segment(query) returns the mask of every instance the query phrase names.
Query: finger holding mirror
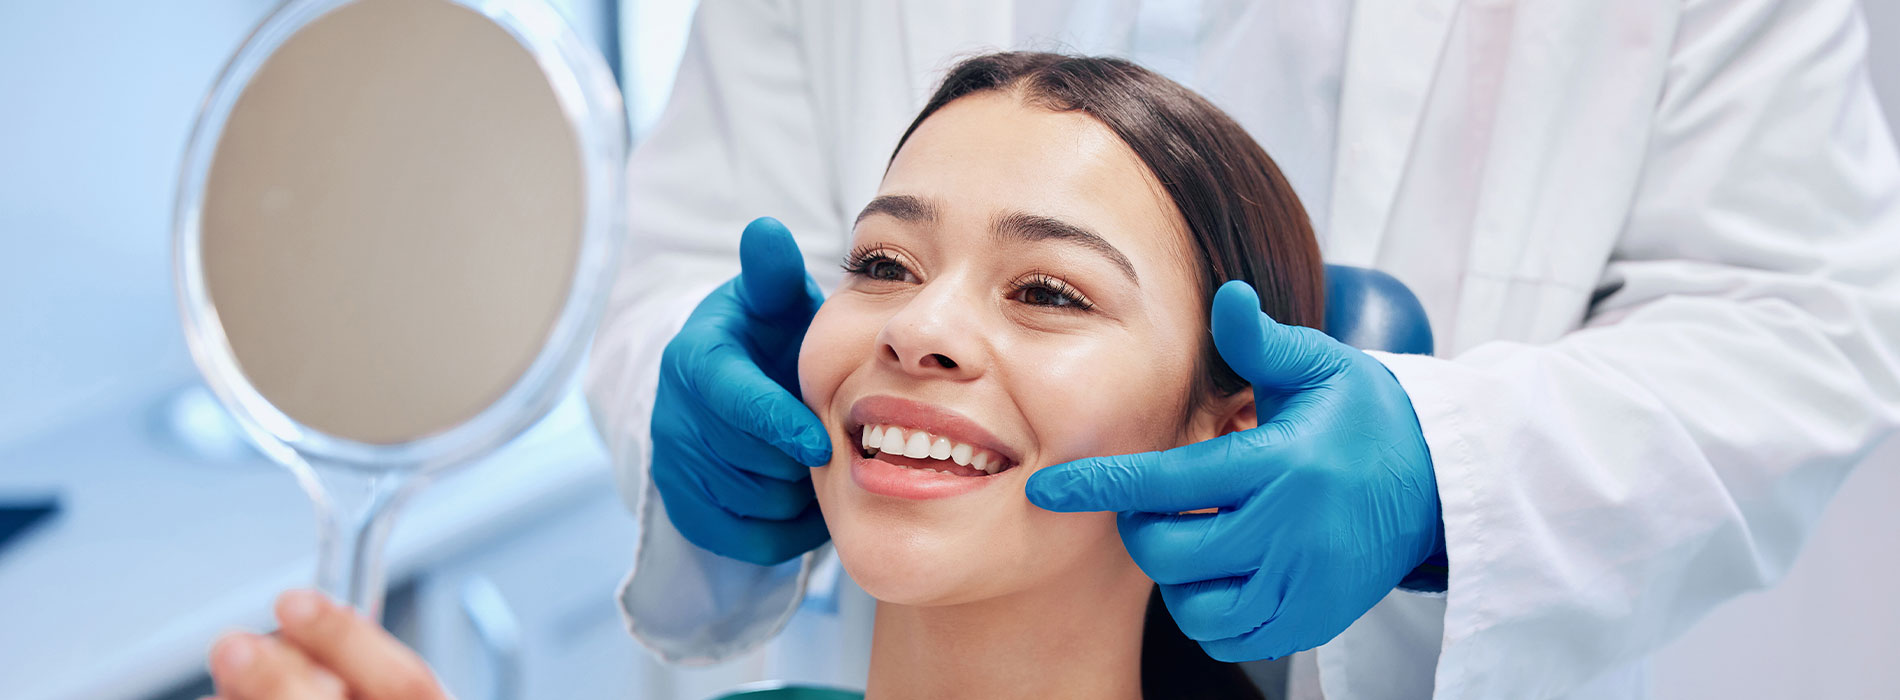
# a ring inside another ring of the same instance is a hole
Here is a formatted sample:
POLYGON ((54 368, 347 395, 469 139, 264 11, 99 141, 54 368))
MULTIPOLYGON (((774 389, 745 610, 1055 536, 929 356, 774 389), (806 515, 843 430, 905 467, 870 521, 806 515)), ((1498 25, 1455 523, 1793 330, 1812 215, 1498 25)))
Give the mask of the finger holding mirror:
POLYGON ((209 387, 264 452, 291 470, 316 504, 320 529, 319 587, 374 619, 384 586, 381 547, 396 507, 429 477, 489 453, 533 424, 557 402, 581 359, 603 302, 619 240, 627 127, 619 93, 603 59, 548 7, 529 0, 292 0, 261 24, 230 62, 206 102, 186 154, 175 223, 175 270, 188 343, 209 387))

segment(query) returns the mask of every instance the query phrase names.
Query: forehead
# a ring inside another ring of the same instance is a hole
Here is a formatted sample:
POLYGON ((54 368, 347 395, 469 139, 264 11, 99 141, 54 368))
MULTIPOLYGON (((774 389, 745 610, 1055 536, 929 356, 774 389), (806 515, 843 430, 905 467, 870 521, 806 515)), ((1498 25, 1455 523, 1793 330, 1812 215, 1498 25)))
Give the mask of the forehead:
POLYGON ((996 216, 1017 211, 1057 218, 1091 229, 1128 256, 1142 280, 1181 277, 1191 259, 1185 223, 1162 187, 1138 156, 1102 123, 1081 112, 1058 112, 1024 104, 1011 94, 988 91, 952 101, 920 125, 898 153, 879 188, 879 195, 902 194, 928 197, 942 203, 945 228, 973 232, 985 229, 996 216))

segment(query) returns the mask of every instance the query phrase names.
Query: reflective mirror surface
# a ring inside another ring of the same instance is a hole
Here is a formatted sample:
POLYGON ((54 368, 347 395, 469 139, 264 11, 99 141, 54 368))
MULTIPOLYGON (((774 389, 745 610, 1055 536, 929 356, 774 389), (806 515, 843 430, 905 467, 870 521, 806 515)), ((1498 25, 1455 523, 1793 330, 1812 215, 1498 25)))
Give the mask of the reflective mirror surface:
POLYGON ((264 399, 300 424, 337 437, 367 443, 399 443, 441 432, 476 416, 515 383, 540 352, 567 299, 581 245, 584 211, 581 158, 574 133, 533 55, 497 24, 475 11, 443 0, 367 0, 338 7, 298 30, 279 46, 246 85, 223 126, 204 190, 201 251, 205 285, 239 370, 264 399))

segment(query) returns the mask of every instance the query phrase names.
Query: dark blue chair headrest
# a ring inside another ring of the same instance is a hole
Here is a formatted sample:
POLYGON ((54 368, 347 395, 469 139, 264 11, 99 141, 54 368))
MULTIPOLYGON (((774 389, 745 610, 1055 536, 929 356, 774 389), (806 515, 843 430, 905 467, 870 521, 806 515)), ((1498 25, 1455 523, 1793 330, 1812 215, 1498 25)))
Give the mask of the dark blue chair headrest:
POLYGON ((1336 339, 1361 350, 1378 350, 1397 353, 1430 355, 1433 351, 1433 335, 1424 308, 1415 295, 1398 279, 1377 270, 1341 265, 1327 264, 1326 269, 1326 332, 1336 339))

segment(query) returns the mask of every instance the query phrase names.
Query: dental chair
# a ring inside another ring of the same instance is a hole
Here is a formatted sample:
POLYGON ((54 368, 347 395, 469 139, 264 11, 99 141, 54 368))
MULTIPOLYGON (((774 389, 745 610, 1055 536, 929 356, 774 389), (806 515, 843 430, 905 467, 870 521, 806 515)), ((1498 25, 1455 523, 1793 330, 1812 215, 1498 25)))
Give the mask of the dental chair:
POLYGON ((1326 332, 1334 338, 1359 349, 1408 354, 1433 354, 1434 341, 1428 318, 1420 301, 1402 282, 1388 274, 1372 269, 1330 264, 1326 266, 1326 332))
MULTIPOLYGON (((1409 354, 1431 354, 1434 346, 1433 335, 1424 308, 1417 298, 1402 282, 1388 274, 1368 268, 1329 264, 1326 268, 1326 332, 1337 340, 1360 349, 1409 354)), ((765 681, 741 686, 710 700, 862 700, 862 691, 765 681)), ((1243 663, 1249 676, 1266 691, 1269 698, 1283 697, 1287 677, 1286 658, 1274 661, 1243 663)))

